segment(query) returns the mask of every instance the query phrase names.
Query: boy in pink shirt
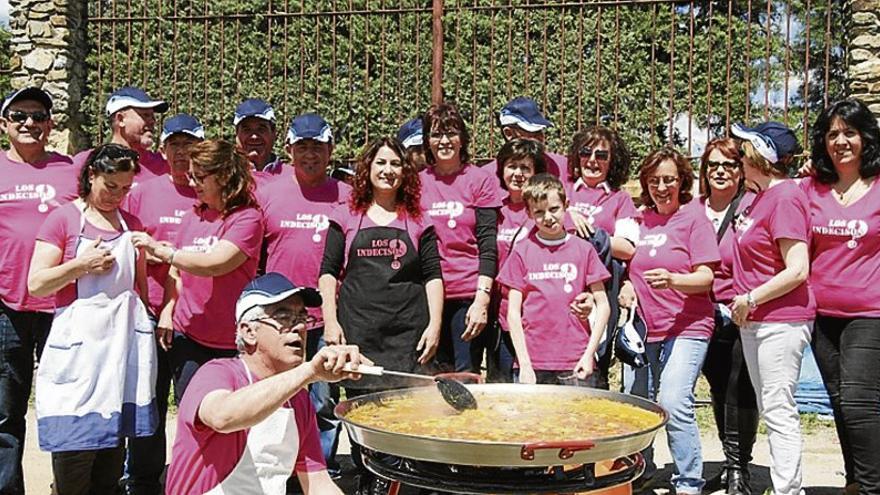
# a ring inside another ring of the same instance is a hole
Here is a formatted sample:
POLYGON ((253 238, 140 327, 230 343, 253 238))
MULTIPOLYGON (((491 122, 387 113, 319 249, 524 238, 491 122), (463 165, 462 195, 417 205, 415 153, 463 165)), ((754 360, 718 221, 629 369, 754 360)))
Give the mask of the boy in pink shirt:
POLYGON ((573 305, 577 296, 588 290, 593 296, 596 328, 604 329, 607 324, 609 307, 603 284, 610 276, 592 246, 587 241, 566 233, 564 219, 568 204, 562 182, 547 174, 539 174, 531 179, 523 192, 529 215, 535 222, 535 227, 524 240, 517 243, 498 276, 499 282, 509 288, 508 325, 519 365, 519 382, 524 383, 558 384, 560 378, 573 375, 584 385, 590 385, 601 331, 591 332, 589 323, 576 317, 573 312, 573 305))

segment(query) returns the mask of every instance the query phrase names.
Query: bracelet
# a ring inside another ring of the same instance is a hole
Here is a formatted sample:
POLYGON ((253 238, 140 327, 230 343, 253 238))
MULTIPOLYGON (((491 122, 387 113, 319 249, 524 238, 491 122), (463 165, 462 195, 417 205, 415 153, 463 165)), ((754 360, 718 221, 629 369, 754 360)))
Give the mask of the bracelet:
POLYGON ((172 266, 173 266, 173 261, 176 254, 178 250, 176 248, 172 248, 171 247, 172 251, 168 259, 168 264, 172 266))
POLYGON ((490 295, 492 291, 490 287, 478 286, 477 289, 477 291, 483 292, 490 295))
POLYGON ((746 297, 747 303, 750 309, 756 309, 758 305, 751 292, 752 291, 750 291, 746 293, 746 297))

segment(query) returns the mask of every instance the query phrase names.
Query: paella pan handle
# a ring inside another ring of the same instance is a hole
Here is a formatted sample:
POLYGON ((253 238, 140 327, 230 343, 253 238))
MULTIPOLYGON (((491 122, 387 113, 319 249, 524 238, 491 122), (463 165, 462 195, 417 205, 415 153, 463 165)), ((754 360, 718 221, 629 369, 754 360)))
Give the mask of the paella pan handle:
POLYGON ((593 442, 584 440, 577 440, 573 441, 537 442, 522 445, 520 456, 522 460, 534 460, 536 450, 555 449, 559 449, 558 458, 564 460, 571 458, 577 452, 592 449, 595 445, 593 442))

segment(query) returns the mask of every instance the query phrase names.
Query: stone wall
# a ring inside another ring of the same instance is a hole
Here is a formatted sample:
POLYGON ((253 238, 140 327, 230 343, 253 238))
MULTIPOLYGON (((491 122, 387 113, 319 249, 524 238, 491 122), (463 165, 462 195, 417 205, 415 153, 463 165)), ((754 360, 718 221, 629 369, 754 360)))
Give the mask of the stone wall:
POLYGON ((848 76, 849 95, 860 99, 866 103, 876 116, 880 117, 880 0, 853 0, 850 5, 852 15, 848 33, 849 45, 848 76))
POLYGON ((53 116, 56 123, 56 130, 50 138, 50 148, 67 153, 79 149, 84 141, 81 131, 80 104, 85 87, 86 65, 86 31, 84 19, 86 12, 86 0, 12 0, 10 18, 12 58, 11 63, 13 89, 31 85, 42 87, 53 99, 53 116))

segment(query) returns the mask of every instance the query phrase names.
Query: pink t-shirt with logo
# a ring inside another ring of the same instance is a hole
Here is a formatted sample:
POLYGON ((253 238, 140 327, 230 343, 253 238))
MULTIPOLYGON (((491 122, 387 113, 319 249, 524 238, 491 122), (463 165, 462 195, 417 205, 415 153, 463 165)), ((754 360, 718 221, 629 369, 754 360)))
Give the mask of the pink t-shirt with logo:
MULTIPOLYGON (((160 153, 151 151, 142 151, 138 152, 139 158, 140 171, 136 176, 132 185, 134 187, 152 178, 162 176, 168 173, 170 169, 165 159, 160 153)), ((73 162, 79 167, 83 166, 94 149, 88 149, 76 154, 73 158, 73 162)))
POLYGON ((708 291, 700 294, 688 294, 672 289, 652 289, 642 276, 645 271, 662 268, 672 273, 690 274, 696 265, 708 265, 712 267, 720 261, 720 255, 712 225, 698 204, 690 203, 682 206, 670 215, 662 215, 650 208, 642 212, 641 234, 634 257, 631 261, 629 272, 648 331, 648 342, 658 342, 671 338, 682 337, 708 339, 714 327, 714 307, 708 291))
MULTIPOLYGON (((809 242, 810 219, 808 201, 805 194, 793 180, 787 180, 756 195, 751 206, 738 217, 736 225, 736 238, 737 248, 734 254, 734 287, 737 294, 743 294, 763 284, 785 268, 785 264, 777 242, 781 239, 809 242)), ((749 313, 748 320, 756 322, 794 322, 814 320, 816 311, 816 302, 808 281, 799 286, 785 295, 760 305, 749 313)))
MULTIPOLYGON (((499 269, 503 266, 510 253, 516 237, 516 241, 521 240, 527 236, 533 224, 529 218, 525 202, 513 203, 507 197, 503 200, 498 217, 498 232, 497 236, 498 256, 498 263, 499 269)), ((502 330, 507 331, 508 327, 506 319, 508 303, 508 287, 498 284, 501 298, 499 302, 498 322, 502 330)))
MULTIPOLYGON (((330 177, 321 185, 316 187, 301 186, 297 181, 294 172, 280 175, 258 188, 256 196, 265 217, 267 250, 266 271, 282 273, 298 286, 317 287, 330 217, 335 209, 349 200, 352 189, 346 184, 330 177)), ((316 326, 324 326, 320 308, 309 308, 309 314, 318 320, 316 326)))
POLYGON ((0 267, 0 300, 15 311, 28 311, 51 312, 54 306, 53 297, 34 297, 27 292, 27 276, 38 230, 49 214, 61 205, 77 198, 79 168, 75 166, 69 157, 51 152, 47 160, 33 165, 10 160, 5 152, 0 152, 0 267))
POLYGON ((579 180, 571 186, 568 199, 571 207, 582 214, 596 227, 604 230, 610 235, 616 235, 617 220, 629 218, 637 221, 641 218, 641 214, 636 208, 632 199, 628 193, 622 190, 612 190, 606 186, 590 187, 579 180))
MULTIPOLYGON (((52 245, 62 250, 62 258, 59 264, 67 262, 75 258, 80 232, 82 212, 77 205, 71 202, 63 205, 50 213, 36 235, 36 239, 52 245)), ((119 236, 120 232, 101 229, 96 227, 86 220, 82 226, 82 235, 88 240, 94 240, 99 236, 105 240, 111 240, 119 236)), ((76 282, 72 282, 55 293, 54 307, 59 308, 64 307, 74 302, 77 297, 76 282)), ((121 216, 130 231, 144 231, 139 219, 124 210, 120 209, 121 216)))
MULTIPOLYGON (((166 241, 175 245, 183 217, 192 211, 198 199, 194 189, 188 185, 176 185, 168 175, 145 181, 138 187, 131 190, 124 204, 125 209, 140 219, 144 226, 145 231, 158 241, 166 241)), ((157 316, 161 311, 164 294, 164 288, 170 266, 162 262, 156 264, 148 264, 147 269, 150 310, 157 316)))
POLYGON ((246 261, 227 274, 214 277, 203 277, 180 270, 182 287, 174 311, 173 320, 174 328, 204 346, 221 349, 235 349, 234 337, 235 327, 234 307, 241 291, 256 275, 264 229, 262 215, 256 207, 244 207, 236 210, 224 218, 218 212, 208 209, 195 209, 184 215, 177 236, 176 247, 187 252, 204 253, 209 252, 222 240, 229 241, 248 257, 246 261))
MULTIPOLYGON (((733 285, 733 260, 735 248, 735 238, 733 221, 731 221, 724 234, 719 244, 719 249, 721 256, 721 262, 715 267, 713 285, 713 300, 719 303, 730 303, 736 294, 733 285)), ((754 193, 746 191, 743 196, 737 208, 737 214, 747 209, 754 199, 754 193)), ((703 207, 705 212, 705 199, 701 199, 697 204, 703 207)), ((713 225, 717 233, 718 225, 713 225)), ((723 221, 723 216, 719 223, 723 221)))
POLYGON ((497 179, 490 170, 465 163, 458 172, 446 176, 436 175, 434 168, 428 168, 420 172, 422 187, 422 204, 427 215, 431 217, 438 236, 441 259, 441 264, 447 299, 469 299, 475 295, 479 270, 479 252, 476 235, 476 208, 497 208, 502 205, 498 192, 497 179))
MULTIPOLYGON (((216 487, 229 476, 244 455, 249 429, 228 433, 219 433, 205 426, 198 418, 199 407, 205 396, 217 390, 237 391, 251 384, 243 363, 239 358, 215 359, 200 367, 191 380, 181 401, 178 413, 177 430, 167 474, 166 494, 197 494, 205 493, 216 487)), ((295 418, 299 448, 292 475, 298 472, 314 472, 326 469, 320 445, 316 417, 306 388, 304 388, 281 406, 295 418)), ((259 487, 259 482, 255 477, 253 485, 259 487)), ((258 381, 258 377, 253 377, 254 382, 258 381)))
POLYGON ((592 246, 586 240, 570 235, 559 241, 548 241, 538 238, 536 229, 532 229, 528 236, 517 243, 498 276, 499 283, 523 293, 522 320, 526 343, 533 369, 554 371, 573 370, 586 349, 590 333, 589 324, 579 319, 570 312, 569 306, 576 296, 587 289, 591 284, 607 280, 610 276, 592 246))
POLYGON ((867 193, 860 199, 848 206, 841 205, 835 197, 830 185, 822 184, 810 177, 800 184, 808 199, 811 228, 811 260, 810 285, 814 293, 819 314, 842 318, 876 318, 880 317, 880 238, 880 188, 876 177, 867 193))
MULTIPOLYGON (((567 184, 569 175, 568 170, 567 157, 553 152, 545 152, 544 157, 547 168, 546 172, 560 179, 563 184, 567 184)), ((497 177, 497 173, 498 165, 497 160, 493 160, 481 166, 487 170, 492 174, 496 176, 496 182, 498 182, 497 177)), ((499 183, 502 196, 507 193, 499 183)))

